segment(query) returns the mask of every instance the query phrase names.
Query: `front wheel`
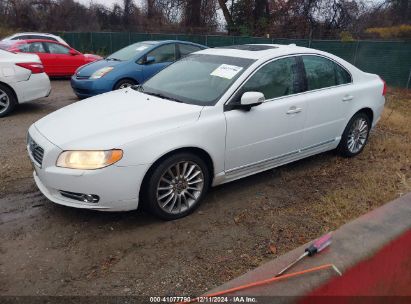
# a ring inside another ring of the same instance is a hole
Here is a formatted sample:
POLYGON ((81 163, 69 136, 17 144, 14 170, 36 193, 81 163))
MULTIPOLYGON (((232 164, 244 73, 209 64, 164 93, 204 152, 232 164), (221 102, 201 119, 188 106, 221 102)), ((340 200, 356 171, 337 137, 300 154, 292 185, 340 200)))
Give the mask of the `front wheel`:
POLYGON ((130 79, 124 79, 119 81, 118 81, 114 87, 114 90, 117 90, 127 88, 132 86, 136 84, 135 81, 134 81, 130 79))
POLYGON ((340 142, 338 149, 341 154, 346 157, 353 157, 361 153, 365 146, 368 140, 369 135, 371 128, 371 122, 369 117, 365 113, 361 112, 353 116, 347 125, 340 142))
POLYGON ((208 189, 209 185, 209 171, 206 164, 202 158, 190 153, 178 153, 162 161, 151 173, 145 186, 143 198, 145 204, 152 213, 165 220, 173 220, 184 217, 191 213, 197 208, 208 189))

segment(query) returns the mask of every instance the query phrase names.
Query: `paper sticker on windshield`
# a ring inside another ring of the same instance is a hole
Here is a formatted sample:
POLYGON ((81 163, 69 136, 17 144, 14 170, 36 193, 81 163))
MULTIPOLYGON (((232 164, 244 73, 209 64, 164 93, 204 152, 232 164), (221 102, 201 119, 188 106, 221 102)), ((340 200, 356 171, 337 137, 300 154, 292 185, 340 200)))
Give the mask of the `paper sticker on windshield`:
POLYGON ((222 64, 209 75, 223 78, 230 79, 231 79, 239 73, 243 68, 241 67, 236 66, 232 65, 222 64))
POLYGON ((136 51, 142 51, 148 48, 147 46, 141 46, 137 48, 136 51))

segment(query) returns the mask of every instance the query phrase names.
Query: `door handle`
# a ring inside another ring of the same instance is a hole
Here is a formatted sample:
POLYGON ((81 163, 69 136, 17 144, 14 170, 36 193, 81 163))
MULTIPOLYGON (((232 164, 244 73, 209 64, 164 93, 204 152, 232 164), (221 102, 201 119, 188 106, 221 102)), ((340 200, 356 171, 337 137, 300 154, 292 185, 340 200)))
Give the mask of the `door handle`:
POLYGON ((288 111, 285 113, 289 115, 293 114, 297 114, 301 112, 302 110, 302 108, 298 108, 294 106, 290 107, 288 111))
POLYGON ((354 97, 351 95, 347 95, 343 97, 342 101, 345 102, 353 100, 354 97))

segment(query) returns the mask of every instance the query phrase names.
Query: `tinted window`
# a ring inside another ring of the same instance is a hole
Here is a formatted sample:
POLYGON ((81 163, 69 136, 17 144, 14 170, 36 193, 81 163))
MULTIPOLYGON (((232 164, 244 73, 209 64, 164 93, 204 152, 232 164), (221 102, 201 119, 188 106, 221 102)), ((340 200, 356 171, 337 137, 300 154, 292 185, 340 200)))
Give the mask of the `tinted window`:
POLYGON ((346 71, 336 63, 330 60, 323 57, 315 56, 303 56, 303 60, 307 79, 308 90, 314 90, 333 86, 352 82, 351 81, 351 78, 347 71, 346 71))
POLYGON ((58 40, 52 37, 48 36, 32 35, 28 36, 31 37, 28 39, 43 39, 55 41, 57 42, 58 40))
POLYGON ((184 57, 191 53, 196 52, 201 50, 201 48, 196 46, 184 44, 179 44, 179 48, 181 57, 184 57))
POLYGON ((176 58, 175 53, 175 45, 173 44, 169 44, 167 45, 161 46, 159 47, 147 54, 147 57, 153 57, 155 58, 155 62, 153 63, 171 62, 175 61, 176 58))
POLYGON ((19 51, 29 53, 46 53, 43 43, 39 42, 33 42, 35 43, 23 44, 18 46, 19 51))
POLYGON ((338 65, 339 64, 333 63, 335 64, 335 68, 337 83, 338 85, 350 83, 352 82, 351 76, 345 69, 338 65))
POLYGON ((29 36, 25 35, 21 35, 23 36, 17 36, 12 38, 11 40, 23 40, 30 39, 29 36))
POLYGON ((300 92, 300 87, 298 79, 298 64, 295 57, 280 59, 267 64, 258 70, 245 84, 242 89, 241 93, 252 91, 260 92, 263 93, 266 99, 270 99, 300 92))
POLYGON ((69 54, 70 49, 66 47, 59 44, 51 43, 46 43, 47 47, 48 47, 49 53, 56 54, 69 54))

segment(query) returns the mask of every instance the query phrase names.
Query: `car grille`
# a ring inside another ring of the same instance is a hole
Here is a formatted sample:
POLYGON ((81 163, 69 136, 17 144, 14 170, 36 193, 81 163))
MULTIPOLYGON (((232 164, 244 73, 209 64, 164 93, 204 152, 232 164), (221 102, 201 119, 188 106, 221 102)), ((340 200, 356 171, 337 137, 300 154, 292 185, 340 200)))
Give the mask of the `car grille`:
POLYGON ((44 149, 40 146, 32 139, 30 135, 28 135, 28 148, 30 153, 32 157, 38 165, 42 166, 43 159, 44 155, 44 149))

